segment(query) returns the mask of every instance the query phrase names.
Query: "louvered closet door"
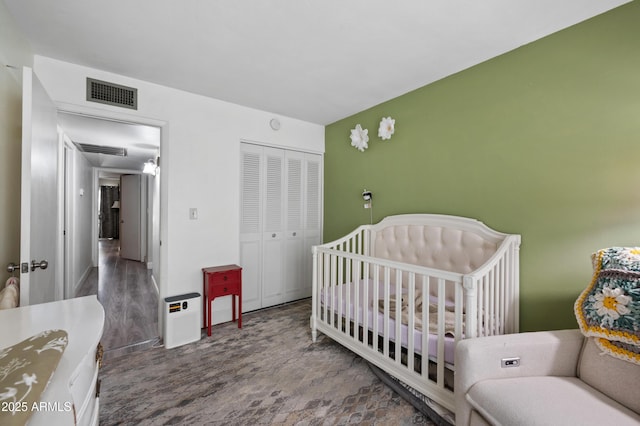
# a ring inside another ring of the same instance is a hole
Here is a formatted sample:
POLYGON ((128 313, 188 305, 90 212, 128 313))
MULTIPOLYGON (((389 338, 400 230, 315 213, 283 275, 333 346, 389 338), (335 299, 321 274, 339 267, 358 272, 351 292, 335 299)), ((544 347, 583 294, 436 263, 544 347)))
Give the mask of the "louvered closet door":
POLYGON ((323 160, 321 155, 307 153, 305 156, 305 164, 303 185, 305 197, 304 198, 304 238, 303 251, 304 255, 302 265, 302 277, 301 290, 304 298, 312 296, 312 246, 317 245, 322 243, 322 206, 323 160))
POLYGON ((263 178, 263 151, 262 147, 242 143, 241 160, 241 177, 240 240, 240 263, 243 269, 242 274, 243 298, 243 311, 251 311, 262 307, 262 242, 263 178))
POLYGON ((243 311, 253 310, 311 296, 311 246, 321 242, 322 206, 322 156, 294 151, 243 143, 241 150, 241 210, 240 259, 243 270, 243 311))
POLYGON ((263 216, 264 222, 262 254, 263 252, 262 301, 263 308, 284 302, 284 260, 285 256, 284 243, 284 187, 285 179, 284 166, 285 162, 284 150, 264 147, 265 170, 264 191, 264 205, 263 216))
POLYGON ((286 151, 286 196, 285 209, 286 213, 285 242, 285 277, 284 284, 286 301, 296 300, 307 296, 304 287, 305 280, 303 276, 306 253, 304 249, 304 205, 303 200, 305 195, 303 191, 304 177, 305 154, 301 152, 286 151))

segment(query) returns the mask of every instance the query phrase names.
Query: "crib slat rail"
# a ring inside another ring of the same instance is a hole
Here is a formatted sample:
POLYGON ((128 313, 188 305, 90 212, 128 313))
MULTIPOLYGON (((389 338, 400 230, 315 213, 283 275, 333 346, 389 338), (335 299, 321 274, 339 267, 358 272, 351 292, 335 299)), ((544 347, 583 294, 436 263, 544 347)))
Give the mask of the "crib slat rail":
MULTIPOLYGON (((432 279, 438 280, 437 288, 444 294, 445 286, 456 285, 458 295, 454 313, 461 318, 462 312, 463 275, 431 270, 427 273, 411 265, 407 265, 403 268, 395 262, 389 261, 370 262, 367 257, 333 250, 318 249, 314 257, 316 262, 324 267, 318 269, 322 279, 329 283, 319 288, 321 296, 315 299, 311 310, 320 314, 312 314, 312 332, 315 340, 319 331, 339 342, 354 352, 426 395, 452 392, 446 387, 445 374, 445 333, 444 328, 445 298, 441 296, 435 308, 427 304, 422 311, 422 318, 415 319, 415 293, 429 294, 432 279), (420 355, 429 353, 429 339, 416 339, 417 322, 425 329, 429 329, 431 308, 438 314, 438 338, 430 344, 437 349, 432 357, 420 355), (391 304, 391 296, 406 292, 408 308, 404 313, 408 324, 403 327, 402 321, 394 321, 394 318, 403 318, 402 303, 391 304), (365 278, 364 271, 376 271, 369 282, 382 282, 377 286, 348 286, 352 282, 362 282, 365 278), (382 320, 377 322, 378 300, 382 300, 382 320), (402 271, 410 274, 409 283, 402 280, 402 271), (429 377, 430 365, 438 365, 437 371, 429 377), (370 293, 375 304, 368 303, 370 293), (331 265, 344 265, 334 269, 331 265)), ((436 402, 453 409, 446 401, 433 397, 436 402)))
MULTIPOLYGON (((488 235, 499 242, 495 251, 485 263, 470 273, 459 273, 372 256, 376 229, 378 225, 363 225, 344 237, 331 243, 313 247, 313 293, 311 323, 312 338, 315 343, 320 332, 339 343, 448 410, 454 411, 453 372, 455 368, 454 347, 460 339, 488 335, 518 332, 518 302, 519 272, 518 265, 520 236, 496 233, 488 235)), ((439 215, 417 215, 432 218, 439 215)))

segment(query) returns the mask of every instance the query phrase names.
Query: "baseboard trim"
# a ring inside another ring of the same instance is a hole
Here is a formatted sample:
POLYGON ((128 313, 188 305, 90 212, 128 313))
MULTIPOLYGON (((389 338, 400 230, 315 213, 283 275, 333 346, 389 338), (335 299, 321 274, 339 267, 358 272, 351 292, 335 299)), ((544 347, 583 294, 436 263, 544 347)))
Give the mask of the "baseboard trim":
POLYGON ((152 282, 154 286, 156 292, 159 296, 159 288, 154 275, 152 273, 151 278, 152 282))
POLYGON ((94 266, 90 265, 85 271, 77 282, 73 285, 73 289, 72 294, 75 296, 81 286, 89 276, 93 270, 94 266))

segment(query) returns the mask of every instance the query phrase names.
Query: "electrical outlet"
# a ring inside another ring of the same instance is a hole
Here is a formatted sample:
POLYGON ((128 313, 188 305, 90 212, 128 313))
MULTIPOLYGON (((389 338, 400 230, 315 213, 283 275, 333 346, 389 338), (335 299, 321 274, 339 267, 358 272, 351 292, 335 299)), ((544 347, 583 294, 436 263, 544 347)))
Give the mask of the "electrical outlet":
POLYGON ((197 208, 190 208, 189 211, 189 218, 192 220, 197 220, 198 218, 198 213, 197 208))

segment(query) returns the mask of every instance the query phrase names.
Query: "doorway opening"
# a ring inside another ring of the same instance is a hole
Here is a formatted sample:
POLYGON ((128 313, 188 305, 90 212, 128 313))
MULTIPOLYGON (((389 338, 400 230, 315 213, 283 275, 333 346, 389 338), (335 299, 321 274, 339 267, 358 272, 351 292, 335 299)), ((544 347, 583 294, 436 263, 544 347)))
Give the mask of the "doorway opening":
MULTIPOLYGON (((71 259, 70 268, 83 269, 84 265, 73 265, 73 259, 83 262, 74 247, 91 247, 90 271, 71 297, 96 294, 105 311, 105 328, 102 341, 106 355, 129 351, 156 343, 159 339, 158 314, 160 255, 160 175, 142 174, 143 163, 149 160, 157 161, 160 154, 161 127, 65 112, 59 112, 60 126, 74 147, 75 156, 70 187, 91 188, 92 203, 89 214, 91 218, 91 232, 84 236, 74 232, 75 219, 66 220, 70 225, 64 236, 71 241, 69 255, 71 259), (89 176, 81 171, 90 168, 89 176), (111 155, 108 151, 121 153, 111 155)), ((66 209, 71 216, 84 214, 72 205, 66 209)))

